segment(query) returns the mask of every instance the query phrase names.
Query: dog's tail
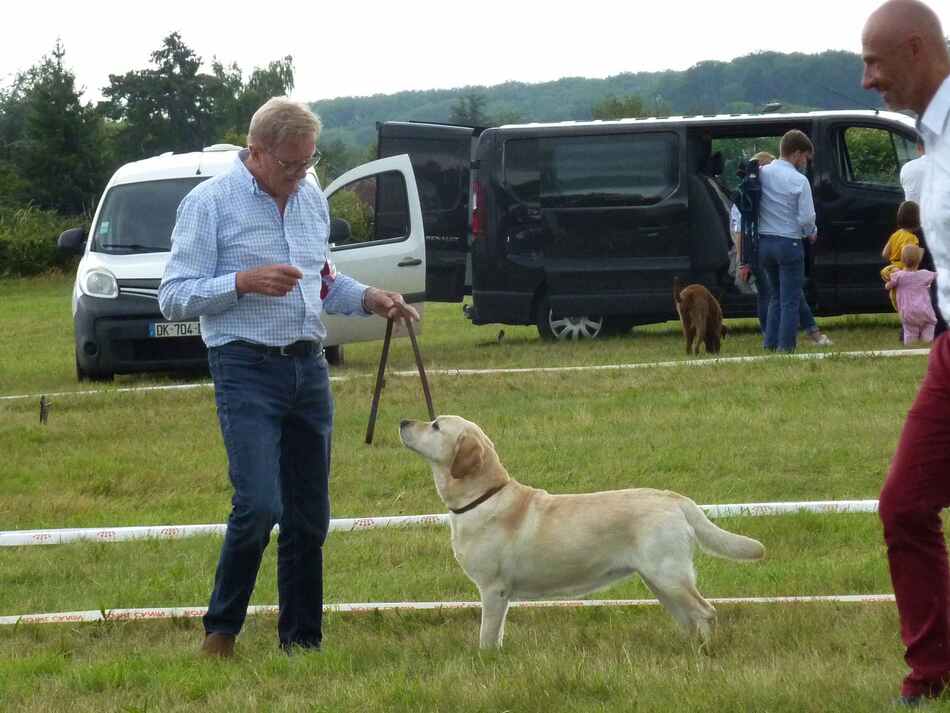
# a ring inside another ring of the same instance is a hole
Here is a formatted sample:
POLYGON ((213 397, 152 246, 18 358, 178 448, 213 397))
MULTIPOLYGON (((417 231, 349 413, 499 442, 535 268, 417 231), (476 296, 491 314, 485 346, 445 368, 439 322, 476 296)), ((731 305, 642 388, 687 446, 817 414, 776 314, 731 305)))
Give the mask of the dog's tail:
POLYGON ((680 295, 682 291, 682 286, 678 276, 674 276, 673 283, 673 292, 674 300, 675 304, 679 304, 681 300, 680 299, 680 295))
POLYGON ((698 543, 703 550, 709 554, 730 559, 743 560, 754 560, 763 559, 765 552, 764 546, 757 540, 730 532, 720 528, 709 520, 705 513, 690 499, 684 496, 678 503, 688 522, 694 529, 698 543))

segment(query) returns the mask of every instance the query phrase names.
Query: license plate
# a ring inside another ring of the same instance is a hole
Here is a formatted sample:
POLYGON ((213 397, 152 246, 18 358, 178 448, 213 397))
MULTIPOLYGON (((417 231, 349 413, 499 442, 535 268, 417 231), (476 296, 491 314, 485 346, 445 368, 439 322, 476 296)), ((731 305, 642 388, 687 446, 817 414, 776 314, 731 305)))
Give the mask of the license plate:
POLYGON ((185 337, 200 336, 200 328, 198 320, 191 322, 162 322, 149 324, 149 337, 156 338, 185 337))

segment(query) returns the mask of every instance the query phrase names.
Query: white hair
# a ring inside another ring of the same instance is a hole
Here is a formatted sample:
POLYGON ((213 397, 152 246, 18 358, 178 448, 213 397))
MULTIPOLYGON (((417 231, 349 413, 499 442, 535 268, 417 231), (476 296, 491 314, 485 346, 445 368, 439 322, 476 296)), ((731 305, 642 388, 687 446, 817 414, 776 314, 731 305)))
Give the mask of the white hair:
POLYGON ((319 137, 322 127, 319 117, 305 104, 293 101, 285 97, 273 97, 263 104, 252 116, 248 133, 248 142, 252 144, 257 143, 269 148, 273 148, 289 138, 295 138, 313 135, 315 140, 319 137))

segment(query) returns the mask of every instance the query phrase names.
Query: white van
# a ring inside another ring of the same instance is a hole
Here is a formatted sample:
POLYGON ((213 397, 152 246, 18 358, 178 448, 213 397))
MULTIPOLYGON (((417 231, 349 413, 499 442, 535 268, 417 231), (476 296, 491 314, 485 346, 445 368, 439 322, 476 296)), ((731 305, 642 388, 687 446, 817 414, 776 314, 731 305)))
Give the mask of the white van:
MULTIPOLYGON (((168 258, 177 208, 183 197, 200 182, 230 169, 240 148, 232 145, 214 145, 199 152, 163 155, 127 164, 116 171, 106 186, 87 235, 84 228, 73 228, 59 235, 59 249, 81 255, 72 297, 75 334, 76 378, 80 379, 111 380, 114 374, 203 368, 208 364, 198 322, 167 322, 159 311, 157 292, 168 258)), ((425 294, 425 250, 422 214, 409 156, 402 155, 375 161, 353 169, 331 183, 326 189, 332 222, 331 246, 337 270, 368 284, 399 292, 421 312, 425 294)), ((341 363, 343 343, 383 338, 386 321, 378 317, 347 317, 324 315, 328 335, 325 346, 330 363, 341 363)), ((405 334, 398 326, 393 336, 405 334)))

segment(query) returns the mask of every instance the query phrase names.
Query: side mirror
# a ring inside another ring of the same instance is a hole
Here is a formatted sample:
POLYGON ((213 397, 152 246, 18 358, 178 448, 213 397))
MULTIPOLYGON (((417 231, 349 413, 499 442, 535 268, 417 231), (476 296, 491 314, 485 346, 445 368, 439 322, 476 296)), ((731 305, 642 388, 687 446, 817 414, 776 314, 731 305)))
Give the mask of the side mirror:
POLYGON ((60 251, 67 254, 82 255, 86 240, 86 232, 85 228, 72 228, 61 233, 57 241, 57 246, 60 251))
POLYGON ((344 219, 338 218, 331 219, 330 228, 329 242, 333 244, 345 244, 350 242, 351 238, 351 227, 349 222, 344 219))

